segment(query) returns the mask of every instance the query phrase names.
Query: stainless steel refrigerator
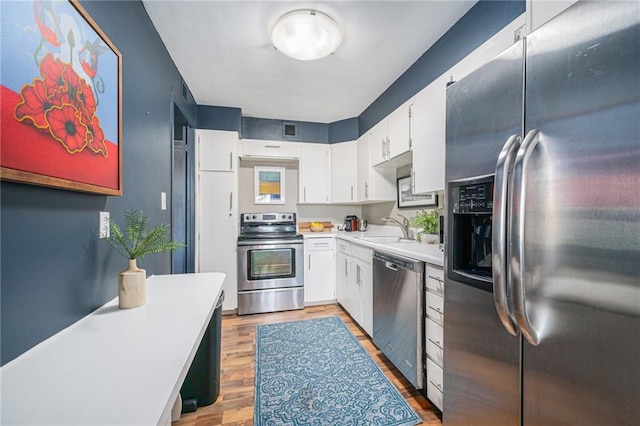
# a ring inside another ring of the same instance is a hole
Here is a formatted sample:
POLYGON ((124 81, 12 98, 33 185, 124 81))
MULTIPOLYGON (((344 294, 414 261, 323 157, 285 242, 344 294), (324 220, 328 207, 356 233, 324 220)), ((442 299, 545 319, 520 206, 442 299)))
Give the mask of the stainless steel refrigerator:
POLYGON ((465 78, 447 88, 446 184, 447 200, 445 261, 444 384, 444 425, 632 425, 640 421, 640 2, 596 2, 581 1, 465 78))

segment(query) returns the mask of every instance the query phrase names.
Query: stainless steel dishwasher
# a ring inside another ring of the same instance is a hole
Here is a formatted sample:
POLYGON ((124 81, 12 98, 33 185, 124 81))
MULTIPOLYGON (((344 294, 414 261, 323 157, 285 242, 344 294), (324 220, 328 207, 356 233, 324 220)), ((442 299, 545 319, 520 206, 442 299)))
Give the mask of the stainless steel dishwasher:
POLYGON ((412 384, 417 389, 423 389, 423 331, 422 326, 424 273, 425 267, 423 262, 375 251, 373 257, 373 342, 412 384))

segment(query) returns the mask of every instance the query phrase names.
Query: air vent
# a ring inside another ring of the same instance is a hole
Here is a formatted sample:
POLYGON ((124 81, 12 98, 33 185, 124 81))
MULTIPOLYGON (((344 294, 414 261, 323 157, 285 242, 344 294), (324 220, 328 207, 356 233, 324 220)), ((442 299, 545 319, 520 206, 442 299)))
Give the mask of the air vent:
POLYGON ((297 130, 296 125, 292 124, 284 124, 284 133, 283 133, 285 137, 295 137, 297 134, 297 130))

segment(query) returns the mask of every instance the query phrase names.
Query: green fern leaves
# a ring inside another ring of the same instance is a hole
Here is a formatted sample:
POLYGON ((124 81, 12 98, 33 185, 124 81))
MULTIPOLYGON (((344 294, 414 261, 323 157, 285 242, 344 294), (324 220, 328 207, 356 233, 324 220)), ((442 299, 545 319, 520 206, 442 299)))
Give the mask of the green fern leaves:
POLYGON ((141 213, 132 209, 124 214, 124 233, 116 221, 110 220, 110 236, 107 241, 119 254, 128 259, 139 259, 141 262, 145 255, 152 254, 157 254, 162 252, 175 250, 184 246, 183 242, 173 241, 165 237, 169 227, 163 223, 147 231, 148 218, 141 213))

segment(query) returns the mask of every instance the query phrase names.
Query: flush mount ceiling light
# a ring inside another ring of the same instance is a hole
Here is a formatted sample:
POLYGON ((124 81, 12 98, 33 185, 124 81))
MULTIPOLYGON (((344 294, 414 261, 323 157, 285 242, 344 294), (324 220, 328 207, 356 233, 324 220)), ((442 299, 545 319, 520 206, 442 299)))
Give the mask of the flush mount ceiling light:
POLYGON ((342 38, 342 33, 336 22, 326 14, 312 9, 301 9, 292 11, 280 17, 274 26, 271 33, 271 41, 275 48, 282 53, 292 58, 305 61, 321 59, 335 52, 341 44, 342 38))

